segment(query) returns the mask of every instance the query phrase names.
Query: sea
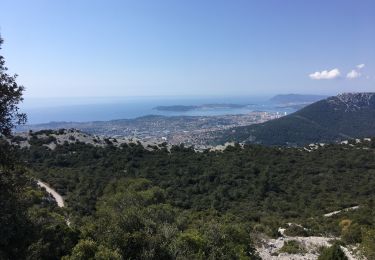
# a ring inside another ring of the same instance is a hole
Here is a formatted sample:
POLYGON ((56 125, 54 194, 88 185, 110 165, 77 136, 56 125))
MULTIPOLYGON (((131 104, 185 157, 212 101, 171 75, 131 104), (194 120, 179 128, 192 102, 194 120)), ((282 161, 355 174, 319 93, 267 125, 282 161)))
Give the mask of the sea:
POLYGON ((26 113, 28 118, 28 124, 37 124, 55 122, 79 122, 102 121, 121 119, 128 119, 151 115, 178 116, 207 116, 237 114, 244 114, 256 111, 278 112, 282 114, 288 114, 294 112, 296 109, 292 107, 282 107, 269 101, 271 97, 267 96, 252 96, 214 97, 184 97, 178 96, 172 97, 96 97, 62 98, 31 98, 26 97, 20 108, 21 112, 26 113), (159 111, 154 108, 158 106, 189 105, 203 105, 206 104, 235 104, 248 105, 243 108, 230 108, 220 109, 216 108, 210 109, 199 109, 187 111, 159 111))

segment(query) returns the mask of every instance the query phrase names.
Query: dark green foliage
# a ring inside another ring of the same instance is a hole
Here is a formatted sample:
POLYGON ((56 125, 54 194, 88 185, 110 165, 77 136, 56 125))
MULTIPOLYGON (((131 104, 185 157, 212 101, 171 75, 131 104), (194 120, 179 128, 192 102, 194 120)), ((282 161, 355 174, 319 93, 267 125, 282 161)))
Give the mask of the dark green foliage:
POLYGON ((318 259, 319 260, 346 260, 348 259, 338 244, 334 244, 334 245, 330 247, 323 250, 318 259))
POLYGON ((48 136, 40 138, 36 137, 38 136, 35 136, 35 135, 31 137, 29 141, 30 144, 33 145, 37 146, 41 146, 45 144, 49 144, 56 141, 56 138, 52 136, 48 136))
POLYGON ((309 236, 309 234, 308 230, 307 230, 301 226, 293 224, 287 227, 285 231, 285 235, 290 236, 301 236, 305 237, 309 236))
POLYGON ((1 164, 0 169, 0 235, 0 258, 5 259, 12 258, 24 255, 29 242, 27 238, 24 238, 24 234, 30 232, 30 221, 27 217, 26 213, 27 205, 25 200, 22 196, 27 180, 22 175, 23 173, 21 169, 15 169, 13 170, 1 164))
POLYGON ((110 249, 102 245, 98 245, 95 241, 91 240, 80 240, 76 246, 75 246, 71 255, 70 256, 66 256, 61 259, 66 260, 82 260, 86 259, 99 260, 122 260, 123 258, 118 252, 110 249))
POLYGON ((375 174, 375 164, 372 153, 361 149, 345 149, 341 146, 331 145, 310 153, 294 149, 269 148, 257 146, 247 146, 243 149, 234 147, 228 149, 222 153, 196 153, 191 149, 175 146, 170 154, 165 149, 153 152, 146 151, 140 145, 126 146, 120 149, 114 147, 98 148, 82 144, 71 144, 57 147, 54 151, 34 146, 24 153, 26 160, 37 176, 49 183, 62 194, 67 196, 67 202, 73 210, 81 214, 91 214, 95 207, 96 200, 102 193, 104 188, 108 182, 119 177, 142 177, 150 180, 155 184, 166 190, 166 200, 174 206, 186 209, 202 210, 213 209, 223 212, 229 210, 249 220, 258 220, 264 216, 272 215, 289 219, 305 216, 317 215, 362 203, 374 196, 375 174))
POLYGON ((27 138, 20 136, 13 136, 11 139, 12 142, 15 143, 19 143, 20 142, 28 140, 27 139, 27 138))
MULTIPOLYGON (((22 95, 24 88, 23 86, 19 86, 16 81, 17 75, 12 76, 6 73, 8 68, 5 66, 5 62, 4 57, 0 55, 0 118, 0 135, 9 135, 13 127, 17 124, 24 123, 26 120, 26 115, 18 112, 18 104, 23 100, 22 95)), ((3 43, 3 40, 0 35, 0 50, 3 43)))
POLYGON ((77 240, 77 233, 67 226, 64 216, 64 212, 59 211, 46 194, 37 188, 33 180, 28 177, 27 171, 17 159, 19 157, 16 150, 5 142, 0 141, 0 235, 0 259, 60 259, 60 257, 67 254, 75 244, 77 240))
POLYGON ((375 228, 371 229, 364 230, 363 235, 361 247, 362 251, 367 258, 370 259, 375 259, 375 228))
MULTIPOLYGON (((39 135, 44 135, 48 136, 52 134, 56 134, 56 131, 48 129, 44 129, 46 130, 41 130, 36 133, 39 135)), ((34 136, 37 134, 35 133, 32 135, 34 136)), ((62 134, 64 130, 65 129, 62 129, 62 134)))
POLYGON ((80 241, 74 248, 71 256, 65 259, 84 259, 88 258, 97 259, 98 251, 105 249, 113 255, 114 260, 116 255, 126 259, 257 259, 253 249, 249 230, 240 224, 226 223, 226 219, 220 219, 213 215, 209 216, 199 215, 193 212, 182 211, 165 203, 165 192, 161 189, 152 185, 150 181, 143 179, 121 179, 111 183, 106 187, 103 195, 98 201, 95 214, 84 221, 85 225, 81 229, 84 240, 80 241), (81 254, 81 258, 76 256, 81 254))
POLYGON ((342 232, 342 239, 345 243, 349 244, 353 244, 360 243, 362 239, 362 225, 361 225, 357 223, 352 223, 347 229, 342 232))
MULTIPOLYGON (((230 147, 223 152, 211 152, 195 153, 193 149, 180 146, 173 147, 169 153, 165 148, 153 152, 147 151, 139 144, 130 144, 117 148, 112 145, 101 147, 77 143, 58 146, 52 151, 41 146, 34 146, 23 150, 21 158, 27 162, 34 175, 48 183, 65 196, 71 215, 71 220, 80 228, 82 243, 90 245, 91 254, 96 254, 101 250, 114 255, 118 254, 126 258, 147 257, 155 259, 184 258, 187 254, 197 259, 216 258, 224 254, 230 258, 255 257, 249 233, 265 233, 272 237, 279 237, 278 228, 289 222, 301 224, 305 229, 293 224, 285 231, 291 236, 325 235, 342 236, 344 242, 349 244, 364 241, 362 230, 374 229, 375 214, 372 200, 375 196, 375 171, 374 150, 369 143, 354 146, 328 145, 310 153, 293 148, 275 148, 250 145, 243 148, 239 146, 230 147), (323 217, 324 213, 360 204, 360 209, 340 213, 329 218, 323 217), (344 232, 340 226, 341 220, 350 219, 351 226, 344 232)), ((79 245, 69 257, 82 253, 83 248, 79 245)))

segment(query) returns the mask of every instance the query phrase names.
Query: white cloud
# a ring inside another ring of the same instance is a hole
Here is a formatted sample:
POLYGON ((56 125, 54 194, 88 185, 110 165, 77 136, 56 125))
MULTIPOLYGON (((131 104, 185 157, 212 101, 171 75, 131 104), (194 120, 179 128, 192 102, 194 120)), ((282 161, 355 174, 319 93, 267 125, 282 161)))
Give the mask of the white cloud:
POLYGON ((333 79, 338 78, 341 74, 339 70, 339 69, 336 68, 329 71, 328 70, 320 71, 320 72, 318 71, 309 75, 310 78, 315 80, 328 79, 333 79))
POLYGON ((361 73, 355 70, 352 70, 345 76, 349 79, 355 79, 361 77, 361 73))
POLYGON ((356 66, 358 69, 361 69, 365 67, 365 64, 360 64, 356 66))

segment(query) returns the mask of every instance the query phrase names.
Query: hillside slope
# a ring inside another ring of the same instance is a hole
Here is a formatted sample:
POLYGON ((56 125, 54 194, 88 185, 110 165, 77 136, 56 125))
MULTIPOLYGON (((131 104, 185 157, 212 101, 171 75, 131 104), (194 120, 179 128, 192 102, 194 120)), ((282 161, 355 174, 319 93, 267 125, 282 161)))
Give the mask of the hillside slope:
POLYGON ((332 142, 350 138, 357 138, 371 136, 375 136, 375 93, 345 93, 316 102, 292 114, 279 119, 273 120, 260 124, 235 128, 222 132, 218 135, 217 142, 233 141, 254 143, 270 145, 303 145, 308 143, 323 142, 332 142))
POLYGON ((47 183, 64 197, 71 227, 78 229, 80 240, 74 247, 72 255, 89 242, 122 257, 102 259, 144 259, 143 252, 151 254, 153 259, 182 259, 174 255, 183 254, 183 259, 260 259, 253 253, 257 245, 266 245, 256 248, 263 259, 317 259, 318 249, 338 237, 350 251, 352 246, 362 242, 361 247, 374 251, 373 235, 375 231, 374 191, 375 179, 375 139, 351 140, 345 144, 318 145, 301 148, 268 147, 255 145, 229 146, 224 151, 196 152, 191 148, 176 145, 169 150, 163 147, 149 151, 139 143, 124 143, 118 146, 111 142, 101 145, 94 145, 89 136, 61 143, 71 132, 49 132, 43 131, 32 134, 31 142, 20 151, 20 160, 25 162, 32 176, 47 183), (297 251, 288 251, 290 240, 296 240, 303 250, 297 251), (49 149, 52 145, 45 146, 47 141, 55 142, 55 149, 49 149), (341 223, 350 223, 351 227, 343 229, 341 223), (284 255, 288 252, 299 255, 284 255), (347 212, 346 208, 356 209, 347 212))

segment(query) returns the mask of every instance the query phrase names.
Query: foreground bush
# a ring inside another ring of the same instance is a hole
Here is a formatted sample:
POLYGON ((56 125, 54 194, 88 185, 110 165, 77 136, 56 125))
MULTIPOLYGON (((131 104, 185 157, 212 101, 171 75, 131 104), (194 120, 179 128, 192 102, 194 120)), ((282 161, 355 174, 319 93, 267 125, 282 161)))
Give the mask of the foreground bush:
POLYGON ((323 250, 318 259, 319 260, 348 260, 348 259, 344 253, 341 248, 338 244, 334 244, 334 245, 330 247, 323 250))

